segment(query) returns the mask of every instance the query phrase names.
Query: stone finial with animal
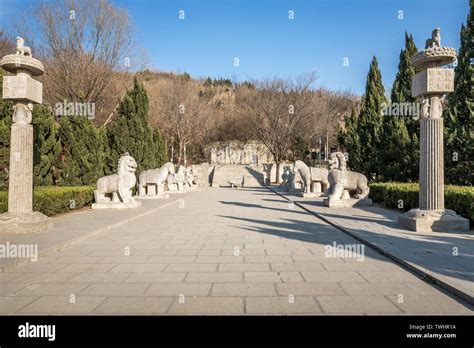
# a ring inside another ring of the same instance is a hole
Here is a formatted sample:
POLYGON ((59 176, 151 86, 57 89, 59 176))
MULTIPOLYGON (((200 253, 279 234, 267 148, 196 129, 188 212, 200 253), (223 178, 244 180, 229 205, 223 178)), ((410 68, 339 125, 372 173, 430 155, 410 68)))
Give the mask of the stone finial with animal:
POLYGON ((27 56, 32 57, 31 48, 29 47, 24 45, 25 40, 21 37, 16 37, 16 44, 17 42, 16 50, 17 50, 16 54, 19 55, 27 56))
MULTIPOLYGON (((97 188, 94 192, 94 196, 96 204, 112 204, 110 205, 121 203, 127 204, 128 203, 137 203, 132 196, 132 188, 135 187, 137 181, 136 178, 135 173, 137 166, 135 159, 127 153, 125 153, 119 158, 118 165, 117 174, 102 177, 97 180, 97 188)), ((105 208, 102 206, 95 206, 98 208, 105 208)))
POLYGON ((425 50, 426 49, 431 49, 437 47, 441 47, 441 43, 440 28, 435 28, 432 32, 432 36, 431 38, 426 40, 425 50))

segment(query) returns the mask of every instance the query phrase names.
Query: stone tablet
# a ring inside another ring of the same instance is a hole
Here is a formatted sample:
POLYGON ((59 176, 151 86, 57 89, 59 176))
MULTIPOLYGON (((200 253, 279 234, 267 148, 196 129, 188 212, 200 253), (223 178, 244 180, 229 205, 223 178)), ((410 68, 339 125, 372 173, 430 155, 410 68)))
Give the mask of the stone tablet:
POLYGON ((412 81, 412 97, 417 97, 422 95, 435 94, 443 94, 451 92, 454 90, 454 69, 434 68, 430 68, 413 76, 412 81))

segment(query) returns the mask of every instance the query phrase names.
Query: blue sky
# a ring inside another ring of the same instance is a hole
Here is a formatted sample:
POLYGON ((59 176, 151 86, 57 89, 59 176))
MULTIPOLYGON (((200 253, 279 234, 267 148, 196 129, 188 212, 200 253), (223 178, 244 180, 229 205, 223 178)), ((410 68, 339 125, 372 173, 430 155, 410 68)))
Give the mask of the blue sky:
MULTIPOLYGON (((377 55, 386 89, 390 89, 396 74, 400 50, 404 45, 404 30, 413 34, 417 47, 422 47, 434 27, 441 27, 442 44, 458 48, 461 23, 465 22, 468 12, 469 0, 144 0, 111 0, 115 4, 128 10, 136 29, 139 42, 148 49, 151 67, 166 71, 187 72, 196 77, 222 77, 240 80, 255 79, 276 75, 286 76, 315 70, 319 77, 318 84, 333 89, 349 89, 358 94, 364 93, 366 76, 372 55, 377 55), (234 67, 234 57, 239 57, 240 67, 234 67), (180 9, 184 11, 185 20, 178 19, 180 9), (343 67, 343 61, 346 56, 349 60, 349 66, 343 67), (294 10, 294 19, 290 20, 287 13, 294 10), (398 19, 399 11, 403 11, 403 19, 398 19)), ((1 0, 0 21, 5 24, 14 10, 21 10, 27 0, 1 0)))

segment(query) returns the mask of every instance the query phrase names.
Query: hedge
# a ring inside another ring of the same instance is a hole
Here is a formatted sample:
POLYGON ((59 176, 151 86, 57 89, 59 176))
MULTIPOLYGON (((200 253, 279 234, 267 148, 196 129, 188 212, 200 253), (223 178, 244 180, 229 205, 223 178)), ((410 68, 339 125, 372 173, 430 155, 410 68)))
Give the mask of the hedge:
MULTIPOLYGON (((54 215, 71 211, 92 204, 93 200, 93 192, 96 186, 80 186, 76 187, 39 187, 34 189, 34 211, 39 211, 48 216, 54 215)), ((0 191, 0 213, 8 211, 7 204, 8 200, 6 191, 0 191)))
MULTIPOLYGON (((418 207, 418 203, 419 187, 417 183, 401 183, 391 182, 389 183, 376 183, 370 184, 370 192, 369 196, 372 200, 381 204, 389 208, 394 208, 398 209, 399 200, 403 200, 403 210, 406 211, 418 207)), ((453 210, 464 217, 469 219, 471 223, 474 222, 474 187, 470 186, 463 186, 445 185, 445 208, 453 210)))

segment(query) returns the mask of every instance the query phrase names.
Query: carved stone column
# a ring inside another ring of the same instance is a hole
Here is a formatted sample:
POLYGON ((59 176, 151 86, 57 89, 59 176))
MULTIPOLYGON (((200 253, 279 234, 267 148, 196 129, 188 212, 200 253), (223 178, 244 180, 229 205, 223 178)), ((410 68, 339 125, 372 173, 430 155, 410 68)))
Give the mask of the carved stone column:
POLYGON ((31 77, 43 74, 44 68, 41 62, 31 57, 31 50, 25 46, 22 38, 17 38, 17 53, 4 56, 0 62, 0 66, 5 70, 16 75, 3 77, 3 99, 10 100, 14 102, 11 132, 8 203, 8 212, 0 215, 0 233, 29 233, 52 228, 52 221, 40 212, 33 212, 33 134, 32 117, 33 103, 42 103, 42 84, 31 77))
POLYGON ((420 161, 419 184, 419 208, 413 209, 399 217, 399 225, 418 232, 447 231, 462 231, 469 230, 469 220, 461 217, 451 210, 444 209, 444 170, 442 100, 443 95, 454 90, 454 69, 441 67, 454 61, 456 57, 456 52, 454 48, 442 47, 440 43, 440 29, 434 29, 432 39, 427 41, 427 47, 422 51, 415 54, 411 59, 413 66, 422 70, 412 78, 412 96, 420 99, 422 103, 422 117, 420 121, 420 161))

